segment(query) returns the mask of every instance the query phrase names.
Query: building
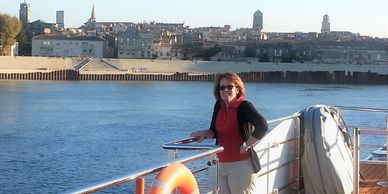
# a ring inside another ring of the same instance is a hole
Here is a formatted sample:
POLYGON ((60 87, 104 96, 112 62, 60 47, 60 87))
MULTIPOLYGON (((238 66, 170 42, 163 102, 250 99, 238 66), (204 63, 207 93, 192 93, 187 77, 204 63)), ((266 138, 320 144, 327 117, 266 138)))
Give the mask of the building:
POLYGON ((42 20, 37 20, 33 22, 27 24, 26 32, 27 32, 29 37, 33 37, 42 34, 47 34, 52 32, 53 30, 53 29, 57 28, 57 24, 53 23, 48 23, 42 20))
POLYGON ((330 33, 330 24, 329 17, 326 13, 323 17, 321 31, 321 33, 330 33))
POLYGON ((67 57, 93 57, 98 58, 105 57, 107 42, 106 40, 96 36, 74 36, 76 37, 58 36, 40 35, 32 38, 32 56, 44 56, 67 57))
POLYGON ((22 28, 25 29, 26 29, 28 22, 29 24, 31 12, 30 8, 30 4, 29 4, 25 2, 20 4, 19 16, 19 20, 20 20, 22 24, 22 28))
POLYGON ((130 29, 137 29, 138 27, 137 25, 131 22, 97 22, 96 19, 94 6, 93 4, 91 15, 87 22, 86 22, 79 28, 85 31, 92 31, 96 32, 99 36, 104 36, 104 34, 112 33, 114 34, 118 34, 126 31, 130 29))
POLYGON ((153 53, 153 58, 162 59, 176 59, 178 56, 178 54, 171 56, 172 55, 171 51, 172 49, 172 45, 170 43, 161 41, 162 42, 157 43, 153 43, 152 45, 153 53))
POLYGON ((317 44, 313 44, 309 51, 316 55, 314 56, 319 62, 329 64, 386 64, 388 60, 388 55, 386 52, 386 46, 383 42, 377 41, 373 39, 358 41, 341 41, 337 42, 333 41, 321 41, 317 44))
POLYGON ((264 32, 266 33, 261 33, 266 37, 266 41, 279 42, 277 41, 283 42, 287 42, 304 41, 313 41, 317 39, 318 38, 318 34, 315 32, 306 32, 308 33, 300 32, 264 32))
POLYGON ((56 24, 57 24, 59 28, 64 28, 64 11, 62 10, 58 10, 60 11, 56 11, 56 24))
POLYGON ((203 39, 204 45, 202 46, 207 47, 212 47, 216 45, 218 45, 222 47, 225 46, 232 46, 236 43, 239 43, 240 41, 241 40, 239 35, 226 33, 216 32, 212 32, 214 33, 209 33, 206 38, 203 39))
POLYGON ((97 22, 96 21, 95 13, 94 9, 94 5, 93 4, 91 16, 88 21, 88 22, 93 23, 97 22))
POLYGON ((118 53, 117 57, 120 58, 153 58, 152 54, 153 54, 152 46, 153 40, 153 35, 150 33, 142 32, 135 30, 131 29, 127 31, 122 33, 118 36, 118 53))
POLYGON ((263 28, 263 15, 261 11, 259 10, 254 13, 253 23, 253 27, 252 27, 253 29, 258 31, 261 32, 263 28))

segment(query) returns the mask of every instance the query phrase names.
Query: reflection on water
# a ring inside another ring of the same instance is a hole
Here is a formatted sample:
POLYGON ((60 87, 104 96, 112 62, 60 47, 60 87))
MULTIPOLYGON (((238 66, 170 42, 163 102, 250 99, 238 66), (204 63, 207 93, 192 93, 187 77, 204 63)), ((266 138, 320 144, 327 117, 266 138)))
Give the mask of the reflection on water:
MULTIPOLYGON (((188 137, 191 131, 209 127, 214 100, 212 93, 213 83, 185 82, 97 82, 1 81, 0 86, 0 172, 0 193, 56 193, 148 167, 167 160, 167 153, 160 147, 164 143, 188 137)), ((292 114, 310 105, 321 104, 388 108, 386 97, 388 86, 309 84, 255 83, 246 83, 247 97, 268 120, 292 114)), ((344 111, 348 124, 363 124, 384 128, 384 118, 377 119, 379 115, 363 113, 359 115, 344 111)), ((126 191, 135 188, 127 185, 119 188, 126 191)), ((368 139, 369 142, 378 142, 368 139)), ((114 192, 118 190, 108 190, 114 192)))

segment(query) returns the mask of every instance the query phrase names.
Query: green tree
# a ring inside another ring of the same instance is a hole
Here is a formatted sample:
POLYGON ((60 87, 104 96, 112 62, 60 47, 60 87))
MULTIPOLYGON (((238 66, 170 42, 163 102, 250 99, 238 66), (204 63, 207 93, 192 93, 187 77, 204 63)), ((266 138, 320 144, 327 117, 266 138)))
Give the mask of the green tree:
POLYGON ((248 57, 252 57, 250 58, 256 57, 256 47, 253 45, 248 45, 250 46, 246 46, 244 52, 245 56, 248 57))
POLYGON ((202 48, 199 54, 199 57, 206 61, 210 60, 210 56, 211 57, 215 55, 219 52, 223 50, 222 49, 219 45, 215 45, 214 47, 208 48, 202 48))
POLYGON ((268 53, 260 53, 259 58, 259 62, 269 62, 269 58, 267 54, 268 53))
POLYGON ((31 39, 28 39, 25 32, 24 32, 23 28, 22 28, 16 37, 16 40, 19 44, 19 55, 30 56, 31 54, 31 49, 32 45, 31 43, 31 39))
POLYGON ((0 55, 9 55, 10 51, 10 46, 14 44, 16 40, 15 39, 16 35, 17 36, 21 29, 21 23, 18 18, 14 17, 16 16, 11 16, 7 14, 1 14, 0 12, 0 55))

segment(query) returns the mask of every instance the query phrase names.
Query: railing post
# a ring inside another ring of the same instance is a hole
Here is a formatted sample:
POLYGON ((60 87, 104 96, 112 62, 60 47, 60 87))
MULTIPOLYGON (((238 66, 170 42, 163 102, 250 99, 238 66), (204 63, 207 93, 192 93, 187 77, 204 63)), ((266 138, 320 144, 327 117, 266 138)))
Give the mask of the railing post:
POLYGON ((217 154, 213 154, 213 156, 216 166, 216 183, 215 194, 218 194, 220 188, 219 171, 219 159, 217 154))
MULTIPOLYGON (((386 150, 385 148, 386 152, 386 166, 387 174, 386 175, 388 180, 388 148, 387 150, 388 144, 388 134, 386 137, 386 150)), ((386 130, 388 133, 388 115, 386 118, 386 130)))
POLYGON ((143 177, 138 177, 136 180, 136 194, 144 194, 145 186, 145 178, 143 177))
POLYGON ((177 159, 178 155, 178 150, 176 149, 172 149, 174 150, 167 150, 168 154, 168 159, 173 160, 177 159))
POLYGON ((359 134, 359 127, 358 129, 357 127, 353 129, 353 146, 354 144, 353 151, 353 194, 359 194, 359 143, 360 139, 359 134))
POLYGON ((388 115, 386 118, 386 129, 387 133, 386 138, 386 143, 385 147, 386 146, 385 150, 386 158, 386 176, 387 178, 383 181, 381 181, 377 182, 377 185, 385 187, 388 187, 388 161, 387 152, 388 154, 387 150, 388 142, 388 115))

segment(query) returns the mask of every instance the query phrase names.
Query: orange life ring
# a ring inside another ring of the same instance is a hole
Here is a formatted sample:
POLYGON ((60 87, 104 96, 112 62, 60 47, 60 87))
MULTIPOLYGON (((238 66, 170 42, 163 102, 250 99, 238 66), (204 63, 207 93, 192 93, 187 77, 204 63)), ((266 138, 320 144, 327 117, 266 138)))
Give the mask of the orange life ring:
POLYGON ((148 191, 148 194, 170 194, 174 189, 178 189, 180 194, 199 194, 198 186, 194 176, 191 172, 187 167, 180 163, 172 163, 161 171, 155 178, 151 186, 148 191))

